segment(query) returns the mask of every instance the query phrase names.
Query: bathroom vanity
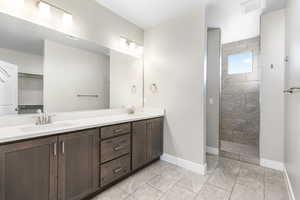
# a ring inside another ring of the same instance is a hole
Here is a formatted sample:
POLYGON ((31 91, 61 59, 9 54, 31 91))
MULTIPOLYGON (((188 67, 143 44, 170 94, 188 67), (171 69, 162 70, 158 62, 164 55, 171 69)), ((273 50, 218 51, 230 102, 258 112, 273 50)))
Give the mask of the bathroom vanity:
MULTIPOLYGON (((124 38, 121 30, 111 35, 98 35, 99 39, 89 38, 81 34, 86 32, 85 27, 77 14, 74 20, 75 29, 71 28, 64 30, 60 23, 64 10, 57 10, 58 6, 50 5, 53 19, 44 21, 39 14, 39 4, 43 5, 46 1, 26 0, 23 6, 24 11, 32 10, 33 21, 0 12, 0 67, 0 200, 75 200, 88 199, 97 194, 155 160, 159 159, 163 151, 163 111, 145 111, 145 90, 149 89, 151 93, 156 93, 158 88, 157 83, 151 83, 145 87, 144 72, 143 47, 133 38, 124 38), (129 115, 129 110, 138 112, 129 115), (49 21, 53 26, 46 26, 49 21), (150 89, 150 84, 156 87, 150 89)), ((6 7, 0 0, 0 8, 6 7)), ((105 26, 111 25, 105 21, 105 26)))
POLYGON ((38 130, 21 128, 25 134, 21 134, 20 128, 13 127, 0 129, 1 133, 6 130, 10 131, 17 128, 20 132, 15 134, 15 138, 4 139, 0 137, 0 200, 74 200, 87 199, 97 194, 143 167, 158 159, 163 154, 163 116, 151 115, 145 115, 142 117, 131 117, 126 115, 109 120, 94 119, 90 119, 80 125, 69 127, 56 128, 51 130, 46 128, 38 130), (94 120, 93 124, 90 122, 94 120))

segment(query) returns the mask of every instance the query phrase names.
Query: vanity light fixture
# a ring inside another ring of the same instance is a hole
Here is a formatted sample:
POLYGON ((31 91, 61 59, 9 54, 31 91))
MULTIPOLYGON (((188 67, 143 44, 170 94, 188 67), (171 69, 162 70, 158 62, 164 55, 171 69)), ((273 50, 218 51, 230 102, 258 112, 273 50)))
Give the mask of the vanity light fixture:
POLYGON ((38 5, 39 11, 39 16, 45 19, 50 19, 51 17, 51 8, 50 4, 47 3, 43 1, 39 1, 38 5))
POLYGON ((73 17, 71 13, 65 10, 47 2, 43 0, 41 0, 38 2, 39 14, 40 16, 44 18, 49 20, 51 17, 51 9, 54 9, 60 11, 62 14, 62 22, 65 27, 71 27, 73 23, 73 17))
POLYGON ((120 37, 120 47, 122 50, 134 55, 141 56, 143 53, 143 46, 137 44, 136 42, 132 41, 129 40, 123 37, 120 37))

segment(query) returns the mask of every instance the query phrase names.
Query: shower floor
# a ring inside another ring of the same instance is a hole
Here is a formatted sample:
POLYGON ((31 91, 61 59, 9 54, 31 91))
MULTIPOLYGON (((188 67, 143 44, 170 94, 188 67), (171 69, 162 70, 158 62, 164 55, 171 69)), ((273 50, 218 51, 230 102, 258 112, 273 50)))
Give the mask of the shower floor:
POLYGON ((254 164, 259 164, 259 150, 258 146, 241 144, 227 141, 223 140, 221 140, 220 148, 221 150, 221 156, 226 157, 237 160, 254 164))

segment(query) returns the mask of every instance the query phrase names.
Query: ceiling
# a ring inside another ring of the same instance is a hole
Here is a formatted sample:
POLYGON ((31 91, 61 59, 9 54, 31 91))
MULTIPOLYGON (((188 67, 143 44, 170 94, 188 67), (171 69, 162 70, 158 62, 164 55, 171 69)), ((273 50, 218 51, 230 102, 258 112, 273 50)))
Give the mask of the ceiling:
POLYGON ((169 19, 186 12, 206 2, 208 0, 95 0, 103 6, 109 9, 118 15, 123 17, 129 21, 144 29, 147 29, 159 24, 169 19))
MULTIPOLYGON (((205 3, 209 3, 216 4, 226 1, 226 5, 236 3, 236 1, 230 0, 95 0, 100 4, 105 7, 111 10, 111 11, 144 29, 147 29, 159 24, 167 20, 177 16, 205 3)), ((261 0, 266 2, 266 11, 273 10, 284 7, 286 0, 261 0)), ((240 3, 247 1, 245 0, 240 0, 240 3)))

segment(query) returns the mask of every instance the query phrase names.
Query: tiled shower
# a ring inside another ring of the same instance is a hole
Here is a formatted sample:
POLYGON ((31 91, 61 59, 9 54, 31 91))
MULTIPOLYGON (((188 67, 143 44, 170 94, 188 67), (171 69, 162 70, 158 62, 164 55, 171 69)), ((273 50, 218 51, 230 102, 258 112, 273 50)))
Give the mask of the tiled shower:
POLYGON ((258 164, 259 160, 259 140, 260 106, 259 102, 260 88, 260 81, 258 59, 260 44, 260 39, 259 37, 241 41, 225 44, 222 46, 222 79, 221 102, 221 108, 220 143, 221 155, 227 157, 251 163, 258 164), (233 59, 238 59, 236 60, 230 61, 233 59), (238 61, 240 58, 240 64, 238 61))

